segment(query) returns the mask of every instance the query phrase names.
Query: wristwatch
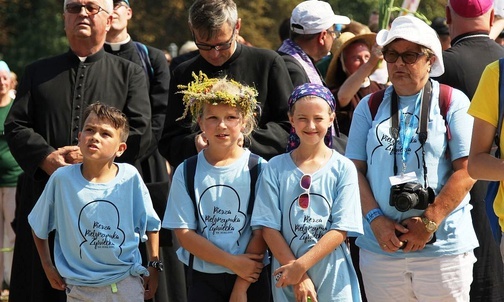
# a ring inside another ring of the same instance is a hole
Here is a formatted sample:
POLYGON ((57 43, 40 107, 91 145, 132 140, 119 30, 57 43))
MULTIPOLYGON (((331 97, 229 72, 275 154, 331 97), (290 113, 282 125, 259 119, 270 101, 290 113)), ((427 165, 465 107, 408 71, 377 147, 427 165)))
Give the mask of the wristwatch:
POLYGON ((149 267, 153 267, 154 268, 158 271, 161 272, 163 271, 164 267, 163 263, 160 261, 149 261, 147 266, 149 267))
POLYGON ((438 226, 437 225, 434 221, 427 219, 429 218, 423 217, 422 216, 422 221, 424 224, 426 229, 429 233, 433 233, 437 231, 438 226))

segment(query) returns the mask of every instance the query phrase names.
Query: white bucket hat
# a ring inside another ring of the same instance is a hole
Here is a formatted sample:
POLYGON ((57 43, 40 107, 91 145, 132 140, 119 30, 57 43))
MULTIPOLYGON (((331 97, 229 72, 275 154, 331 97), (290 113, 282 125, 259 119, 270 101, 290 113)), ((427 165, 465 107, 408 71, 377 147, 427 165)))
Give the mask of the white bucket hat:
POLYGON ((434 52, 436 59, 430 71, 430 76, 435 77, 442 75, 444 72, 444 68, 441 43, 440 42, 435 31, 423 21, 413 16, 408 15, 398 17, 393 21, 390 30, 382 30, 378 32, 376 39, 377 44, 381 46, 385 46, 397 39, 403 39, 423 46, 428 48, 434 52))
POLYGON ((350 19, 345 16, 335 15, 330 4, 324 1, 311 0, 302 2, 296 6, 292 12, 290 23, 292 32, 300 34, 312 34, 319 33, 327 29, 336 24, 350 24, 350 19))

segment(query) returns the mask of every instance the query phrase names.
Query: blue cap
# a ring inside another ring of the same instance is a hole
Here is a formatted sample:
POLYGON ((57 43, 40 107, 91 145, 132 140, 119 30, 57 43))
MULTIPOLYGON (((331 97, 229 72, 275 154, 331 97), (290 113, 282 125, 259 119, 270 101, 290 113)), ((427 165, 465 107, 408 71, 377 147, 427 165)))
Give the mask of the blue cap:
POLYGON ((10 70, 8 66, 5 61, 0 61, 0 71, 5 71, 10 72, 10 70))
POLYGON ((123 0, 123 2, 125 2, 129 7, 130 5, 130 4, 128 0, 123 0))

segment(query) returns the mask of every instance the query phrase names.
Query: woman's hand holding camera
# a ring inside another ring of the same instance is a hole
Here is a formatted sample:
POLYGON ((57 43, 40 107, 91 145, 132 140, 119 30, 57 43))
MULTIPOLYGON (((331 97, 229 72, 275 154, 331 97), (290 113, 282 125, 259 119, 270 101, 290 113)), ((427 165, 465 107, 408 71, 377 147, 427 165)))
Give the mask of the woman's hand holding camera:
POLYGON ((378 217, 371 222, 371 228, 381 248, 385 251, 390 253, 395 252, 402 247, 404 243, 396 236, 396 231, 403 233, 407 233, 410 231, 400 224, 395 222, 383 215, 378 217))
POLYGON ((408 232, 399 236, 399 240, 407 242, 404 248, 404 252, 412 252, 422 250, 425 246, 431 239, 433 235, 433 233, 428 232, 421 217, 412 217, 402 221, 401 224, 409 230, 408 232))

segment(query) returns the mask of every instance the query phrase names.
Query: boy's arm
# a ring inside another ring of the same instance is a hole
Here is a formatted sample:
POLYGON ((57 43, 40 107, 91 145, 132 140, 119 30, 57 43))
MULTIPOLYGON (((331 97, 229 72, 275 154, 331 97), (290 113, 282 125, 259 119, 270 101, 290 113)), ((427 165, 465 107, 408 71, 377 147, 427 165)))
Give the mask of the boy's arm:
MULTIPOLYGON (((253 230, 252 236, 245 252, 249 254, 264 255, 265 254, 267 246, 262 234, 262 229, 253 230)), ((238 300, 238 297, 246 297, 246 293, 249 287, 252 282, 248 282, 248 281, 238 276, 235 282, 230 301, 234 301, 233 299, 235 296, 238 300)), ((259 259, 255 261, 262 263, 263 259, 259 259)))
POLYGON ((48 241, 47 239, 42 239, 36 236, 34 232, 32 231, 33 236, 34 240, 41 262, 42 266, 47 277, 51 285, 54 289, 61 290, 66 290, 66 284, 63 279, 59 274, 57 270, 52 261, 48 241))
MULTIPOLYGON (((149 300, 153 298, 156 291, 158 287, 158 271, 156 268, 148 266, 149 276, 144 276, 144 286, 145 290, 144 297, 145 300, 149 300)), ((146 242, 147 253, 149 261, 159 261, 159 231, 148 231, 146 232, 148 239, 146 242)))
POLYGON ((195 256, 202 260, 228 268, 240 277, 249 282, 255 282, 262 270, 263 266, 262 262, 257 262, 263 258, 263 254, 260 255, 247 253, 248 254, 235 255, 225 252, 208 240, 194 231, 189 229, 174 229, 174 232, 181 246, 195 256))

